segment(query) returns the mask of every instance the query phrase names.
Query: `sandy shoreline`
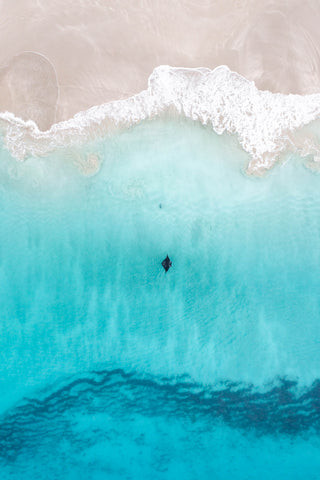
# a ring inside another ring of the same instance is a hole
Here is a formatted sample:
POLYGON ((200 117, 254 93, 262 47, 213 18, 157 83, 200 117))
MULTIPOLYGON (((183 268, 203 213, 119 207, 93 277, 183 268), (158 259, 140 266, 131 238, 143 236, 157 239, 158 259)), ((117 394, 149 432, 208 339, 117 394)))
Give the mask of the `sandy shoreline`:
POLYGON ((247 78, 256 82, 257 87, 275 92, 308 94, 320 91, 320 32, 318 25, 320 8, 315 0, 302 3, 298 1, 210 0, 178 0, 174 2, 167 0, 142 0, 138 2, 114 0, 76 1, 17 0, 0 4, 1 19, 0 36, 3 47, 0 51, 0 111, 7 110, 24 119, 33 119, 43 131, 54 123, 69 118, 79 111, 109 101, 128 97, 146 88, 148 77, 156 66, 163 64, 177 66, 214 68, 223 63, 247 78))
POLYGON ((183 117, 210 127, 218 134, 235 134, 241 146, 251 157, 246 172, 259 176, 274 166, 284 152, 293 152, 302 156, 310 155, 309 167, 318 169, 320 159, 320 147, 318 133, 313 128, 320 118, 320 93, 307 95, 288 95, 258 90, 253 82, 224 66, 219 66, 212 70, 204 68, 181 68, 166 66, 158 66, 149 78, 147 89, 126 99, 111 101, 78 113, 69 120, 56 123, 48 130, 40 131, 37 124, 31 120, 25 121, 9 112, 0 113, 0 130, 3 135, 4 144, 14 158, 21 161, 31 156, 44 156, 59 148, 73 148, 128 128, 143 121, 162 117, 167 114, 172 118, 183 117))

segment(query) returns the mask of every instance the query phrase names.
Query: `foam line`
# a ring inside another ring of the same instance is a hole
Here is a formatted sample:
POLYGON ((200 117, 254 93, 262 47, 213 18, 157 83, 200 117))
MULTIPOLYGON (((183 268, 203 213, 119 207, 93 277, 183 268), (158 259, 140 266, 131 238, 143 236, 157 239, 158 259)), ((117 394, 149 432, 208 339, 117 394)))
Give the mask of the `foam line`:
MULTIPOLYGON (((53 125, 48 131, 42 132, 32 120, 24 121, 8 112, 0 113, 0 127, 4 134, 5 145, 16 159, 22 160, 31 155, 44 155, 59 147, 83 143, 97 137, 102 137, 117 128, 129 127, 143 120, 153 118, 164 112, 176 112, 205 125, 210 124, 214 131, 219 134, 226 132, 237 135, 241 146, 253 157, 248 168, 251 173, 258 173, 272 167, 278 157, 286 148, 296 146, 290 137, 291 132, 319 118, 320 114, 320 94, 302 96, 277 94, 258 90, 254 84, 225 66, 220 66, 212 70, 204 68, 177 68, 163 65, 155 68, 148 80, 148 89, 127 99, 111 102, 90 108, 86 111, 80 112, 70 119, 53 125)), ((301 150, 304 155, 309 153, 305 142, 301 150)), ((311 141, 310 152, 314 154, 315 146, 311 141)))

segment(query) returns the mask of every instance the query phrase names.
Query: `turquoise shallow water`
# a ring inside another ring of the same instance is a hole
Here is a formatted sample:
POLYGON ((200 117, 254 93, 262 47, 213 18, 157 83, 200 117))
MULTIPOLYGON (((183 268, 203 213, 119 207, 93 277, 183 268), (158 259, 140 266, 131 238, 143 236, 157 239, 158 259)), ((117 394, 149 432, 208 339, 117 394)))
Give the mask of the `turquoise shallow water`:
POLYGON ((320 255, 320 176, 306 169, 299 158, 292 157, 261 179, 243 174, 248 158, 231 136, 217 136, 211 131, 191 122, 164 120, 145 123, 109 138, 72 150, 61 150, 46 158, 17 163, 2 146, 0 169, 0 303, 1 307, 0 366, 0 464, 1 478, 77 479, 132 478, 302 479, 319 477, 320 467, 320 347, 319 283, 320 255), (83 175, 83 162, 87 154, 95 154, 102 160, 100 171, 92 176, 83 175), (168 253, 174 265, 166 275, 160 263, 168 253))

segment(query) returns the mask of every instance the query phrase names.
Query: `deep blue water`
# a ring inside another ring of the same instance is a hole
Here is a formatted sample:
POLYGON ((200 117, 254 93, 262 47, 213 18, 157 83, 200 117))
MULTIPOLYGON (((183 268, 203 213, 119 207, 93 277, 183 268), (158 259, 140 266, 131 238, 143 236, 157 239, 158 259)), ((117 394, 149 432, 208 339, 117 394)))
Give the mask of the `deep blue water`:
POLYGON ((292 156, 263 178, 251 178, 243 172, 249 159, 232 137, 215 135, 212 131, 189 122, 164 120, 147 123, 80 148, 62 149, 46 158, 31 158, 21 164, 12 159, 3 146, 0 155, 0 330, 0 479, 178 479, 318 479, 320 474, 320 310, 319 302, 320 240, 320 176, 306 169, 301 158, 292 156), (86 155, 95 155, 101 160, 101 169, 93 175, 83 175, 86 155), (160 264, 168 253, 174 265, 166 274, 160 264))

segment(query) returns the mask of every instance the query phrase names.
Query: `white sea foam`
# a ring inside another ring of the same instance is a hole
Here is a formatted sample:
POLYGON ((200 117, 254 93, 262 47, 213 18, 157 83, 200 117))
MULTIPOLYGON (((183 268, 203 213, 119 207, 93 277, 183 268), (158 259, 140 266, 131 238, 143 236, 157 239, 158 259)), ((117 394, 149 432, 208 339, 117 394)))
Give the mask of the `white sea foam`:
POLYGON ((202 68, 193 69, 159 66, 153 72, 148 81, 148 88, 140 93, 127 99, 112 102, 93 107, 86 111, 79 113, 69 120, 55 124, 47 132, 42 132, 33 121, 24 121, 7 112, 0 114, 0 126, 3 131, 5 144, 15 158, 22 160, 29 155, 45 155, 60 146, 69 146, 85 142, 96 137, 101 137, 116 127, 127 127, 149 118, 153 118, 165 111, 175 111, 189 118, 212 126, 213 130, 219 134, 226 132, 237 135, 241 145, 252 157, 248 170, 252 173, 258 173, 271 167, 282 152, 288 148, 299 150, 304 156, 311 153, 316 157, 320 151, 316 137, 308 135, 296 141, 291 133, 300 127, 306 125, 320 117, 320 93, 306 96, 275 94, 268 91, 259 91, 254 84, 225 66, 218 67, 213 70, 202 68))

